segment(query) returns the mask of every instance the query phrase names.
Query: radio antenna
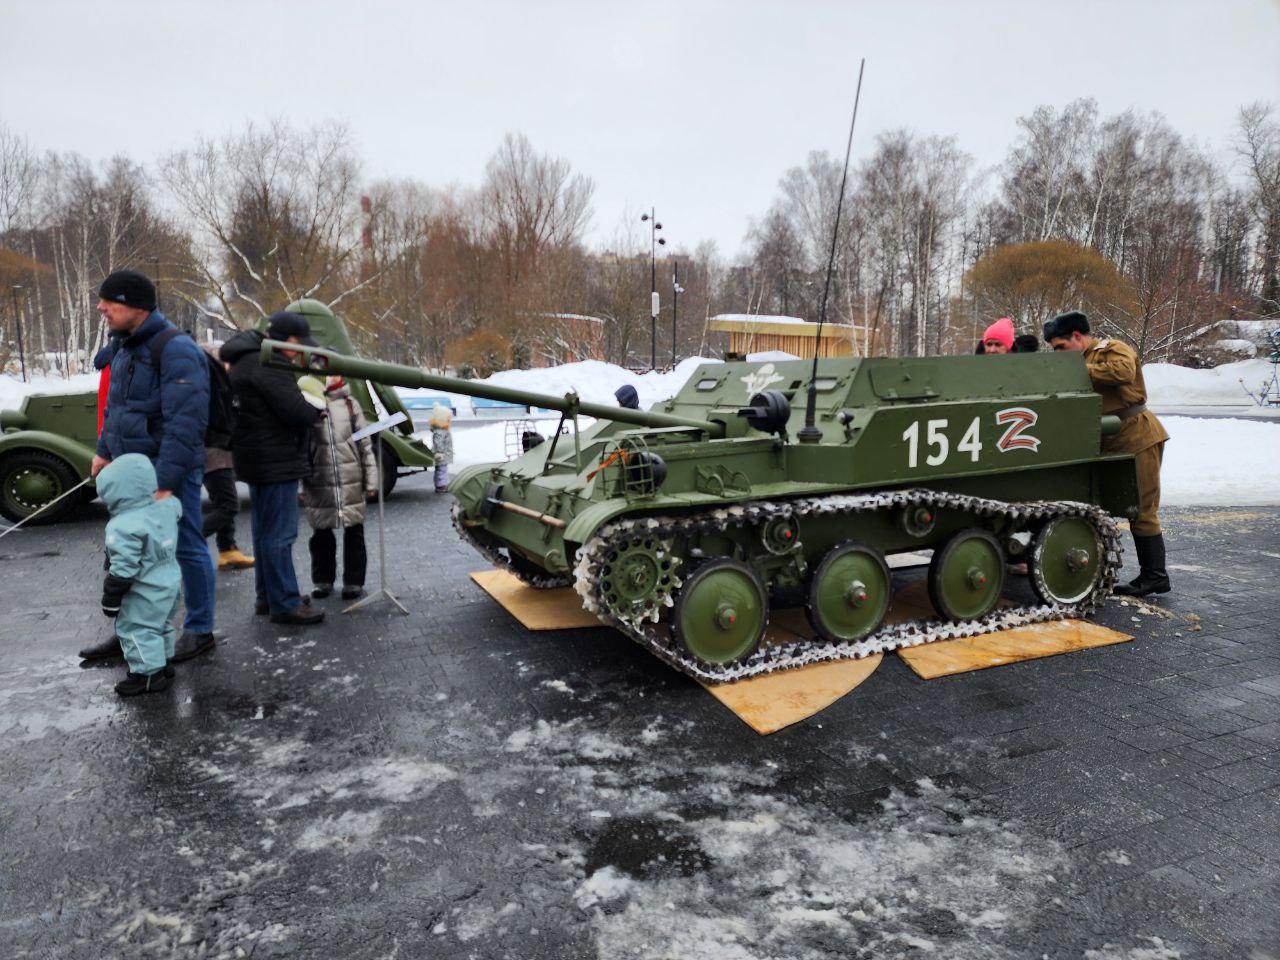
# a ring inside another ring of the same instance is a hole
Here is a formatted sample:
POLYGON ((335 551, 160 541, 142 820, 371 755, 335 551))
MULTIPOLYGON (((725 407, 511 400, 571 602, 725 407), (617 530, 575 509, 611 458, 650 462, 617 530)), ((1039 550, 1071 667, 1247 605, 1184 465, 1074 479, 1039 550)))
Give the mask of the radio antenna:
POLYGON ((813 356, 812 371, 807 393, 805 423, 796 436, 800 442, 817 443, 823 434, 816 426, 816 383, 822 332, 826 316, 829 293, 837 246, 842 209, 846 186, 853 134, 855 128, 865 61, 865 56, 861 61, 853 111, 846 150, 843 172, 829 257, 821 303, 813 356))

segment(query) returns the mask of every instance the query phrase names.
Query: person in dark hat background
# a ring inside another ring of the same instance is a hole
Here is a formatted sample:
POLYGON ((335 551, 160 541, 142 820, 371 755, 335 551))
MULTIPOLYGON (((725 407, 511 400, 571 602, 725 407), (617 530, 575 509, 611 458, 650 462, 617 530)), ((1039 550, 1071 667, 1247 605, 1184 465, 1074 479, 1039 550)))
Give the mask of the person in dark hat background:
POLYGON ((1095 390, 1102 397, 1102 414, 1119 416, 1122 422, 1119 432, 1102 438, 1102 451, 1132 453, 1135 457, 1140 501, 1138 517, 1130 525, 1140 569, 1138 578, 1116 587, 1116 594, 1136 596, 1170 592, 1171 586, 1166 566, 1165 547, 1158 516, 1162 451, 1168 435, 1160 421, 1146 406, 1147 396, 1141 366, 1133 349, 1119 340, 1092 337, 1086 314, 1072 310, 1044 323, 1044 340, 1056 351, 1069 350, 1082 352, 1087 370, 1095 390))
POLYGON ((624 384, 615 391, 615 398, 621 407, 627 409, 639 409, 639 401, 638 392, 634 386, 630 384, 624 384))
MULTIPOLYGON (((230 367, 230 379, 238 411, 230 445, 236 476, 250 487, 252 538, 255 560, 256 614, 269 615, 272 622, 301 625, 320 623, 324 611, 315 611, 300 593, 292 555, 299 524, 299 481, 311 473, 310 447, 312 427, 322 418, 322 412, 305 400, 294 376, 287 371, 261 365, 259 359, 262 341, 269 339, 315 346, 307 319, 297 312, 281 311, 270 316, 265 334, 257 330, 244 330, 227 341, 219 355, 230 367)), ((290 360, 299 360, 300 353, 283 351, 290 360)))
MULTIPOLYGON (((156 499, 177 497, 182 507, 176 554, 181 573, 185 614, 182 633, 175 645, 173 660, 186 660, 214 647, 214 573, 206 542, 201 534, 201 504, 204 446, 210 391, 206 358, 192 338, 181 335, 157 308, 156 287, 144 274, 123 269, 110 274, 101 284, 97 309, 108 327, 111 343, 98 355, 101 366, 111 366, 107 394, 91 475, 95 477, 111 462, 126 453, 142 453, 153 463, 157 481, 156 499), (154 357, 152 346, 160 345, 154 357)), ((81 651, 81 658, 92 659, 122 655, 115 637, 81 651)))

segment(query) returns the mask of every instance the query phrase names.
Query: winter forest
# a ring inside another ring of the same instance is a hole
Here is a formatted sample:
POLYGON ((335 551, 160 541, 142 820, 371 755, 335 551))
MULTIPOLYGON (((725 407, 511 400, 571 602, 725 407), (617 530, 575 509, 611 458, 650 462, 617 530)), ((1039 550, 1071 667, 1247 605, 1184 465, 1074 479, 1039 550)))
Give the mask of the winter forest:
MULTIPOLYGON (((130 266, 157 278, 165 314, 201 337, 247 326, 298 297, 319 298, 346 319, 359 351, 385 360, 478 373, 592 357, 647 368, 650 343, 650 234, 638 211, 593 209, 594 176, 515 132, 502 139, 473 183, 445 185, 406 180, 368 181, 350 131, 336 121, 304 129, 282 121, 191 144, 153 160, 121 155, 97 165, 73 153, 50 153, 0 121, 0 369, 14 366, 21 331, 28 365, 48 372, 81 371, 104 334, 95 308, 97 285, 110 270, 130 266), (592 219, 605 225, 606 242, 587 242, 592 219)), ((952 136, 901 129, 856 140, 826 319, 857 329, 856 351, 880 355, 968 353, 987 323, 1008 314, 1025 333, 1061 309, 1084 308, 1104 333, 1128 339, 1147 361, 1204 363, 1217 345, 1280 324, 1280 116, 1266 103, 1241 107, 1232 143, 1204 145, 1155 114, 1101 115, 1093 100, 1081 100, 1023 115, 1002 164, 982 171, 952 136)), ((712 243, 658 248, 656 275, 662 301, 657 356, 671 357, 672 270, 678 268, 677 354, 707 354, 721 347, 707 321, 721 312, 818 318, 841 178, 841 157, 813 151, 780 175, 773 205, 754 214, 740 254, 729 261, 712 243)))

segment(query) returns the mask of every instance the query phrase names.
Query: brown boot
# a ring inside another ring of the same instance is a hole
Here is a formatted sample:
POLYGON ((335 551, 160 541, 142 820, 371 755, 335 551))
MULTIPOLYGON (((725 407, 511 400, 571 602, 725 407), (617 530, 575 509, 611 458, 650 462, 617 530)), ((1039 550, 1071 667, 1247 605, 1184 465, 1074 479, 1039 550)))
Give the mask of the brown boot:
POLYGON ((232 547, 230 550, 220 551, 217 564, 218 570, 241 569, 253 567, 255 562, 254 558, 246 555, 240 551, 238 547, 232 547))

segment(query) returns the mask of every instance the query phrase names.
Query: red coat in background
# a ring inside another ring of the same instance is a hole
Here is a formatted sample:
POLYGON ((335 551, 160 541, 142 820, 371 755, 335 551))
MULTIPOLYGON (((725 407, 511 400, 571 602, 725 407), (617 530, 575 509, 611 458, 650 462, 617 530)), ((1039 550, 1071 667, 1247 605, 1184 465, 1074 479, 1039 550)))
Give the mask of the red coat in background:
POLYGON ((101 369, 97 398, 97 433, 101 434, 103 421, 103 417, 106 406, 109 388, 110 374, 110 367, 109 365, 101 369))

